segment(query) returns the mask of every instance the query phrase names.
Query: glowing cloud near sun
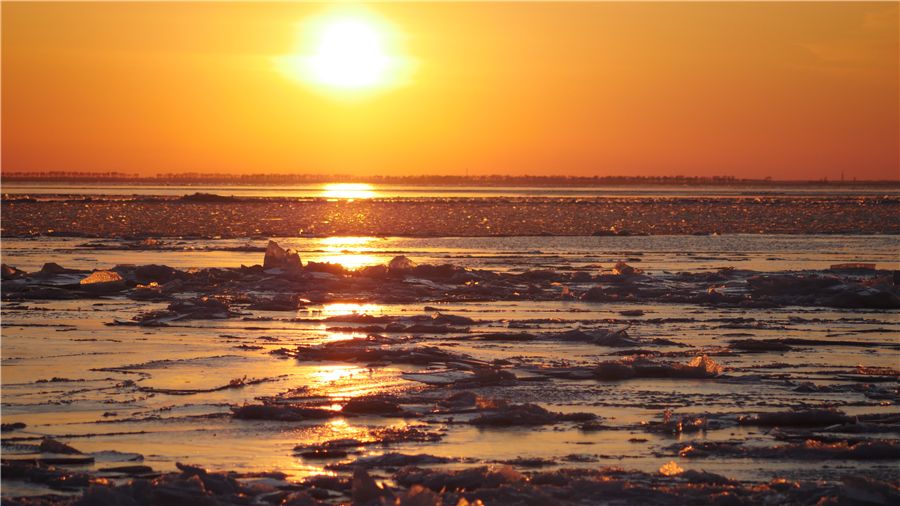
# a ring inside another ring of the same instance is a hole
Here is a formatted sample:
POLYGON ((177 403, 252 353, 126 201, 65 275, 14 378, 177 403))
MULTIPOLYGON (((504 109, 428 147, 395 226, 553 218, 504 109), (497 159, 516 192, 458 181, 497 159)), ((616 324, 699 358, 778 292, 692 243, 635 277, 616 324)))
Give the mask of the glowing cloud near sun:
POLYGON ((318 91, 341 95, 365 93, 407 85, 413 67, 411 58, 400 54, 400 35, 394 27, 370 14, 344 11, 312 18, 298 25, 299 46, 295 54, 274 58, 276 68, 284 75, 318 91))

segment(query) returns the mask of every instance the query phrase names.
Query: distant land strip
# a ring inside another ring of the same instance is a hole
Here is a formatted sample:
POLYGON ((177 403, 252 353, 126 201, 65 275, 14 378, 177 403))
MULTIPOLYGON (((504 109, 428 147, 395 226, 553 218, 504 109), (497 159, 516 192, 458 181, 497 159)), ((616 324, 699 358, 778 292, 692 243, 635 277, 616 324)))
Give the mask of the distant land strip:
POLYGON ((439 175, 383 176, 355 176, 335 174, 261 174, 188 173, 161 173, 154 176, 145 176, 115 172, 81 172, 50 171, 46 172, 5 172, 0 175, 0 182, 74 182, 91 183, 95 182, 149 185, 171 184, 282 185, 288 184, 309 185, 352 183, 376 185, 457 186, 581 187, 659 185, 698 186, 759 186, 782 187, 788 186, 867 187, 890 187, 900 189, 900 180, 830 180, 826 177, 816 180, 781 181, 769 177, 762 179, 740 179, 730 176, 572 176, 558 175, 542 176, 520 175, 475 175, 469 176, 439 175))

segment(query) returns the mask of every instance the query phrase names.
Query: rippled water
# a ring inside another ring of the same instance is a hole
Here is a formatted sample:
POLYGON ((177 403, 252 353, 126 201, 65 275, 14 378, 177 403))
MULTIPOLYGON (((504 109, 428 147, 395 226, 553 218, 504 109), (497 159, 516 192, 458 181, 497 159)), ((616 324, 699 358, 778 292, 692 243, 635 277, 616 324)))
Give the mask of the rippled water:
POLYGON ((311 185, 130 185, 70 183, 7 183, 3 184, 2 193, 13 195, 29 195, 45 198, 53 195, 156 196, 179 196, 199 192, 239 197, 275 197, 298 198, 316 197, 337 198, 450 197, 614 197, 630 196, 653 197, 682 197, 686 196, 707 197, 722 197, 770 195, 815 196, 871 196, 898 195, 897 187, 878 187, 868 186, 831 188, 823 187, 782 186, 774 185, 770 187, 748 186, 678 186, 674 185, 614 186, 588 188, 580 187, 461 186, 432 186, 348 185, 311 185))
MULTIPOLYGON (((545 333, 579 328, 627 329, 631 337, 667 339, 698 348, 721 349, 730 339, 757 338, 839 339, 857 342, 858 346, 811 346, 789 353, 744 353, 713 358, 728 369, 730 380, 637 379, 614 382, 566 379, 483 388, 478 395, 538 403, 552 411, 596 413, 615 430, 585 432, 570 424, 532 428, 477 428, 443 416, 406 419, 369 416, 322 421, 284 422, 235 420, 230 408, 295 391, 306 402, 329 408, 368 393, 422 394, 422 412, 441 391, 402 378, 401 373, 422 370, 416 366, 305 362, 268 354, 273 350, 366 336, 366 332, 336 331, 317 318, 357 312, 402 317, 434 314, 429 302, 362 306, 350 304, 312 304, 297 312, 245 311, 247 317, 270 316, 271 321, 236 319, 177 322, 166 328, 108 325, 168 305, 164 302, 140 302, 113 295, 91 300, 2 302, 2 423, 26 422, 27 428, 4 435, 3 458, 28 457, 42 436, 53 436, 97 458, 84 469, 98 469, 142 454, 144 463, 159 471, 172 471, 177 461, 219 470, 287 472, 293 478, 329 472, 322 461, 308 461, 294 454, 293 447, 340 438, 370 439, 378 427, 412 425, 447 434, 440 443, 400 443, 390 448, 368 447, 366 455, 390 451, 474 459, 447 465, 464 466, 523 457, 558 459, 579 455, 585 462, 565 461, 565 467, 618 466, 652 472, 673 458, 671 445, 692 440, 736 441, 759 445, 779 444, 756 427, 729 426, 692 435, 667 435, 643 431, 641 422, 661 420, 666 407, 678 414, 710 414, 732 421, 740 415, 830 403, 851 414, 899 411, 896 406, 863 392, 799 393, 794 390, 801 383, 850 386, 857 383, 842 377, 858 366, 898 368, 900 315, 896 310, 845 310, 803 307, 760 309, 691 305, 536 301, 452 303, 440 305, 440 312, 473 317, 472 333, 506 331, 518 323, 545 333), (204 392, 243 378, 266 380, 238 388, 204 392), (621 310, 643 309, 644 316, 624 317, 621 310), (159 392, 166 389, 194 391, 187 394, 159 392)), ((766 273, 823 269, 834 263, 876 263, 879 269, 900 269, 899 236, 725 236, 397 238, 285 238, 279 244, 298 249, 303 260, 340 262, 352 267, 386 262, 400 253, 417 262, 510 272, 538 269, 609 269, 623 259, 666 282, 675 284, 673 273, 707 271, 727 266, 766 273)), ((265 239, 173 240, 159 251, 114 250, 124 244, 116 240, 36 237, 2 240, 2 263, 37 272, 46 261, 77 269, 109 268, 118 264, 165 264, 178 269, 262 264, 265 239)), ((618 349, 578 343, 466 341, 452 335, 424 335, 412 342, 417 345, 435 345, 485 361, 517 357, 516 375, 529 377, 529 365, 566 364, 587 366, 616 358, 618 349)), ((744 480, 767 480, 774 476, 815 477, 840 473, 831 462, 762 462, 749 459, 721 459, 678 462, 684 469, 703 469, 744 480)), ((844 465, 889 478, 897 473, 893 462, 859 461, 844 465)), ((47 490, 4 482, 3 497, 47 490)))

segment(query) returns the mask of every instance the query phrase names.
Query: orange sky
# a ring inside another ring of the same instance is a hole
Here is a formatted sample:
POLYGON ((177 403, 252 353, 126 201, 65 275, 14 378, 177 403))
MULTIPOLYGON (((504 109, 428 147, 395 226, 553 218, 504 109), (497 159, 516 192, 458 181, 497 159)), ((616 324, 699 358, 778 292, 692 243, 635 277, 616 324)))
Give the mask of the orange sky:
POLYGON ((2 2, 2 171, 115 171, 148 175, 170 172, 398 174, 517 174, 734 176, 739 178, 810 179, 895 179, 900 179, 900 13, 897 2, 501 3, 372 3, 355 6, 318 3, 62 3, 2 2), (349 92, 305 81, 283 70, 286 64, 315 54, 312 32, 326 20, 365 19, 383 38, 382 52, 399 65, 384 86, 349 92))

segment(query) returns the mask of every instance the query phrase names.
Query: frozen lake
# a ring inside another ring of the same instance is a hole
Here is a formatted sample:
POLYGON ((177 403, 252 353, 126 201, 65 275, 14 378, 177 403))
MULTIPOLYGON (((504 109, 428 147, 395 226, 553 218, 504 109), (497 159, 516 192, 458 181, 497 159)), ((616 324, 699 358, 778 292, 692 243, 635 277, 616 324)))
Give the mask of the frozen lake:
MULTIPOLYGON (((173 471, 177 462, 223 471, 286 473, 292 481, 319 474, 342 475, 340 463, 389 453, 424 454, 450 459, 439 467, 451 469, 504 462, 539 461, 552 468, 620 466, 652 473, 673 459, 684 469, 703 469, 741 480, 761 482, 776 477, 819 480, 852 471, 880 479, 898 479, 896 460, 805 461, 783 458, 717 455, 701 459, 678 456, 682 448, 703 443, 737 445, 757 450, 791 443, 765 428, 737 423, 741 416, 828 406, 868 420, 898 417, 896 368, 900 358, 898 310, 716 303, 612 294, 599 303, 582 297, 592 286, 618 287, 606 277, 619 260, 644 270, 635 290, 696 294, 715 292, 749 298, 748 279, 757 276, 843 276, 844 282, 863 282, 900 268, 898 236, 736 235, 713 236, 400 238, 396 237, 279 237, 280 246, 297 249, 303 261, 341 263, 349 269, 384 264, 400 254, 419 264, 451 264, 475 277, 459 286, 402 275, 385 286, 401 288, 405 303, 375 281, 353 275, 310 274, 273 284, 280 274, 239 275, 240 267, 263 263, 264 238, 163 239, 150 250, 121 239, 54 237, 3 238, 2 263, 35 273, 47 262, 87 271, 125 264, 171 266, 192 280, 213 268, 236 273, 227 281, 190 281, 158 300, 136 300, 141 288, 64 300, 18 299, 9 296, 19 281, 4 280, 2 355, 3 423, 26 423, 26 427, 3 436, 3 458, 30 458, 44 435, 57 438, 95 458, 77 469, 93 471, 137 459, 157 472, 173 471), (417 382, 415 373, 453 369, 452 362, 416 364, 399 359, 377 361, 305 359, 302 351, 355 342, 397 351, 435 347, 463 360, 502 365, 516 380, 453 387, 417 382), (478 413, 446 414, 436 403, 464 390, 483 398, 535 403, 552 412, 594 414, 606 429, 588 430, 573 422, 521 427, 487 427, 470 424, 478 413), (723 368, 723 373, 704 379, 640 377, 611 381, 583 375, 601 363, 646 356, 665 364, 685 364, 703 354, 723 368), (263 402, 333 411, 336 417, 297 421, 245 420, 232 417, 234 408, 263 402), (377 395, 401 404, 408 416, 340 416, 340 408, 351 400, 377 395), (166 312, 177 300, 225 300, 233 314, 223 319, 188 319, 166 312), (293 449, 348 438, 360 440, 359 449, 336 461, 303 458, 293 449), (634 345, 621 347, 557 339, 575 329, 596 334, 624 330, 634 345), (675 416, 708 420, 703 431, 670 433, 649 430, 663 421, 666 409, 675 416), (400 440, 387 447, 376 444, 385 429, 438 433, 439 441, 400 440), (780 351, 745 351, 731 345, 744 339, 808 342, 780 351), (293 310, 255 310, 253 304, 286 293, 309 299, 293 310), (504 295, 469 299, 456 295, 490 280, 504 295), (471 319, 449 332, 429 327, 438 313, 471 319), (878 270, 848 275, 826 269, 837 263, 875 263, 878 270), (149 314, 164 315, 165 326, 136 325, 149 314), (557 273, 542 280, 527 277, 534 272, 557 273), (725 273, 719 281, 704 276, 725 273)), ((48 492, 45 486, 3 480, 3 497, 48 492)), ((41 278, 46 287, 76 283, 87 274, 61 274, 41 278)), ((897 432, 870 436, 896 441, 897 432)))

